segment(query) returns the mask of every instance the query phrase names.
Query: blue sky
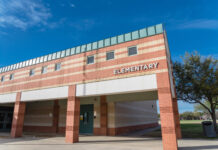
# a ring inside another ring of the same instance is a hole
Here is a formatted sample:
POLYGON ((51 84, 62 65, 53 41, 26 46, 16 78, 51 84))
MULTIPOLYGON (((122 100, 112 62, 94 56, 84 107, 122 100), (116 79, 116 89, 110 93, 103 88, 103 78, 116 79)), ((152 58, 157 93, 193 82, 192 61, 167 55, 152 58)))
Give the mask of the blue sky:
MULTIPOLYGON (((64 49, 116 35, 128 32, 148 26, 157 24, 164 23, 167 32, 172 58, 174 61, 179 60, 186 50, 190 52, 196 50, 202 55, 206 56, 211 55, 218 58, 218 0, 129 0, 55 0, 0 0, 0 67, 8 65, 64 49)), ((181 111, 192 109, 192 105, 180 104, 181 111)))

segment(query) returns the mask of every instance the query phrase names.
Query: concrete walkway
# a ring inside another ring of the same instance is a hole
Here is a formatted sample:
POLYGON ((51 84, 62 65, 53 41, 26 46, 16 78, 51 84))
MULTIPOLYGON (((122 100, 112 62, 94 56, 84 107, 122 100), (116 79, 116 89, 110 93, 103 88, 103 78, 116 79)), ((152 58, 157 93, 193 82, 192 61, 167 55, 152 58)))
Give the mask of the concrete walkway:
MULTIPOLYGON (((105 150, 157 150, 161 150, 162 148, 162 142, 160 138, 128 137, 123 137, 125 136, 120 137, 98 136, 80 136, 80 142, 75 144, 66 144, 64 140, 66 139, 62 136, 58 137, 35 137, 27 135, 21 138, 13 139, 12 139, 8 137, 4 137, 0 136, 0 150, 36 150, 45 150, 43 149, 50 150, 105 150)), ((207 140, 199 139, 195 140, 191 139, 183 139, 178 141, 179 147, 180 150, 218 150, 218 141, 216 140, 207 140)))

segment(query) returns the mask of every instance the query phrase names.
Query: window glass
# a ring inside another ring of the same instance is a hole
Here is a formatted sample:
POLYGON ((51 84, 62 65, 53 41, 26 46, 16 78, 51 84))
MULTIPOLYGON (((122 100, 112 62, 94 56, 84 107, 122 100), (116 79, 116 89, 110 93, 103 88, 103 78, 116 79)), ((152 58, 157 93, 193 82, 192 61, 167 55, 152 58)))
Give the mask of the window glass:
POLYGON ((91 43, 87 44, 87 51, 88 51, 92 50, 91 43))
POLYGON ((131 33, 127 33, 126 35, 125 33, 125 41, 130 41, 131 39, 131 33))
POLYGON ((13 80, 14 78, 14 74, 10 74, 9 80, 13 80))
POLYGON ((36 60, 36 64, 38 64, 40 62, 40 58, 38 57, 36 60))
POLYGON ((77 46, 76 49, 76 54, 80 53, 80 46, 77 46))
POLYGON ((19 65, 19 63, 16 64, 16 69, 18 69, 19 65))
POLYGON ((134 40, 139 38, 139 32, 138 31, 134 31, 133 33, 132 31, 132 39, 134 40))
POLYGON ((55 66, 55 71, 57 71, 61 69, 61 63, 56 63, 55 66))
POLYGON ((136 55, 137 53, 137 47, 135 46, 131 47, 129 47, 128 50, 128 56, 136 55))
POLYGON ((52 56, 52 60, 56 59, 56 53, 53 53, 52 56))
POLYGON ((124 35, 119 35, 118 38, 118 43, 120 43, 124 42, 124 35))
POLYGON ((4 82, 5 80, 5 76, 2 76, 1 78, 1 82, 4 82))
POLYGON ((35 70, 33 69, 31 69, 29 73, 29 76, 33 76, 35 74, 35 70))
POLYGON ((86 45, 82 45, 81 48, 81 52, 85 52, 86 50, 86 45))
POLYGON ((12 70, 13 66, 12 64, 10 67, 10 70, 12 70))
POLYGON ((65 57, 65 52, 67 51, 64 50, 62 51, 61 52, 61 58, 65 57))
POLYGON ((17 69, 16 68, 16 64, 13 65, 13 70, 17 69))
POLYGON ((43 57, 44 56, 40 57, 40 63, 42 63, 44 59, 43 57))
POLYGON ((23 67, 22 66, 22 61, 19 65, 19 68, 23 67))
POLYGON ((147 36, 147 32, 146 28, 139 30, 140 38, 146 37, 147 36))
POLYGON ((56 58, 60 58, 61 54, 61 52, 57 52, 56 58))
POLYGON ((109 60, 114 59, 114 51, 109 51, 111 52, 107 52, 106 55, 106 60, 109 60))
POLYGON ((99 41, 98 42, 98 47, 100 48, 104 47, 104 42, 105 41, 101 40, 99 41))
POLYGON ((97 42, 93 42, 92 45, 92 49, 97 49, 98 47, 97 46, 97 42))
POLYGON ((156 32, 157 34, 162 33, 163 33, 163 25, 162 24, 158 24, 157 26, 156 24, 156 32))
POLYGON ((155 34, 155 30, 154 26, 146 28, 148 29, 148 36, 154 35, 155 34))
POLYGON ((75 54, 75 48, 71 48, 71 55, 75 54))
POLYGON ((94 62, 94 56, 88 56, 87 59, 87 64, 93 64, 94 62))
POLYGON ((48 60, 49 62, 52 58, 52 54, 49 54, 48 56, 48 60))
POLYGON ((33 64, 32 62, 33 65, 36 64, 36 59, 37 58, 33 59, 33 64))
POLYGON ((32 65, 33 60, 32 59, 29 61, 29 65, 32 65))
POLYGON ((110 46, 110 38, 106 39, 104 41, 104 46, 110 46))
POLYGON ((66 52, 66 56, 69 56, 70 54, 70 49, 67 49, 66 52))
POLYGON ((48 55, 44 56, 44 61, 45 63, 48 59, 48 55))
POLYGON ((47 73, 47 66, 43 66, 41 72, 43 74, 47 73))
POLYGON ((111 45, 117 44, 117 37, 115 36, 116 37, 112 37, 111 40, 111 45))

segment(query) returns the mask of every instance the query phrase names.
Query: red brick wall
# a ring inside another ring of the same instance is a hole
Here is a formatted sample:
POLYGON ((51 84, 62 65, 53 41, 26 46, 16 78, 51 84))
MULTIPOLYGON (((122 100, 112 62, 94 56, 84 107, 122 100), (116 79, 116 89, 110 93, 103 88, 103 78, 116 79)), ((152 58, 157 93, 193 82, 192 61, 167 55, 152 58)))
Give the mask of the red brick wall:
POLYGON ((125 53, 127 55, 127 47, 154 41, 159 40, 164 40, 163 34, 153 36, 144 38, 108 47, 102 48, 101 49, 67 57, 39 64, 4 73, 1 75, 6 75, 7 79, 11 73, 15 73, 15 79, 10 81, 0 82, 0 94, 21 91, 51 87, 76 84, 84 82, 90 82, 98 80, 107 80, 113 78, 120 78, 130 76, 136 76, 151 73, 155 73, 154 71, 160 72, 164 69, 167 69, 165 48, 161 48, 155 51, 151 50, 160 46, 160 45, 164 46, 164 43, 144 46, 141 46, 138 50, 138 54, 134 56, 124 57, 118 58, 125 53), (158 61, 159 65, 157 69, 145 70, 138 72, 131 72, 127 74, 114 75, 113 73, 114 69, 125 67, 133 66, 132 63, 135 65, 145 64, 146 60, 146 64, 158 61), (110 51, 115 49, 115 59, 110 61, 102 60, 106 58, 105 53, 106 51, 110 51), (96 61, 94 64, 86 65, 86 56, 96 54, 96 61), (45 74, 40 74, 41 70, 40 68, 45 65, 49 65, 48 71, 50 69, 51 71, 45 74), (62 62, 62 69, 59 71, 54 71, 54 65, 58 62, 62 62), (30 77, 28 76, 29 72, 31 68, 37 68, 36 75, 30 77), (78 62, 74 62, 66 64, 63 62, 74 60, 78 59, 78 62), (120 52, 116 52, 116 50, 121 48, 126 48, 126 50, 120 52), (142 52, 145 50, 147 52, 142 52))

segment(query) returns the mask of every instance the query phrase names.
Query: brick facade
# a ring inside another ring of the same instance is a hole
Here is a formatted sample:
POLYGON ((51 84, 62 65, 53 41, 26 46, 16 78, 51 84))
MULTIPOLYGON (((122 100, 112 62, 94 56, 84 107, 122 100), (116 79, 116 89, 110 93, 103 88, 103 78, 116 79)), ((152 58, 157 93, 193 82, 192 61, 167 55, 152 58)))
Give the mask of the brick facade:
MULTIPOLYGON (((171 77, 169 76, 170 72, 168 61, 171 58, 167 52, 166 40, 164 33, 126 42, 82 53, 34 65, 7 72, 0 74, 6 76, 6 82, 0 82, 0 94, 17 93, 16 103, 15 103, 12 129, 11 134, 12 137, 17 137, 22 136, 24 115, 25 111, 25 103, 20 101, 21 92, 42 89, 64 86, 69 86, 67 105, 66 124, 66 143, 74 143, 79 141, 79 128, 80 106, 80 99, 76 95, 76 85, 79 84, 94 82, 131 77, 147 75, 152 74, 156 74, 157 82, 157 87, 159 102, 162 132, 163 144, 164 150, 174 150, 178 149, 177 142, 177 138, 181 138, 178 109, 176 98, 173 98, 171 90, 172 86, 170 82, 171 77), (158 62, 158 67, 137 71, 138 72, 133 71, 122 74, 114 74, 114 69, 127 68, 133 66, 138 66, 151 63, 155 63, 158 62), (138 54, 133 56, 128 56, 127 48, 133 46, 137 46, 138 50, 138 54), (115 60, 106 61, 106 52, 110 51, 114 49, 115 55, 115 60), (95 55, 95 63, 87 65, 86 62, 89 55, 95 55), (58 71, 54 71, 55 63, 59 63, 60 61, 62 68, 58 71), (44 74, 41 74, 41 68, 44 66, 48 66, 48 73, 44 74), (29 76, 29 70, 33 68, 35 69, 35 76, 29 76), (15 75, 14 80, 8 80, 9 76, 12 72, 15 75)), ((94 128, 94 134, 99 135, 113 135, 120 134, 124 132, 131 131, 134 127, 114 128, 108 128, 108 114, 106 96, 100 96, 100 128, 94 128)), ((65 127, 58 127, 59 109, 58 103, 56 100, 55 103, 53 113, 53 118, 51 132, 63 132, 65 127)), ((136 128, 144 128, 145 126, 135 127, 136 128)), ((43 130, 49 130, 45 126, 43 130)), ((25 129, 31 128, 30 126, 25 129)))

